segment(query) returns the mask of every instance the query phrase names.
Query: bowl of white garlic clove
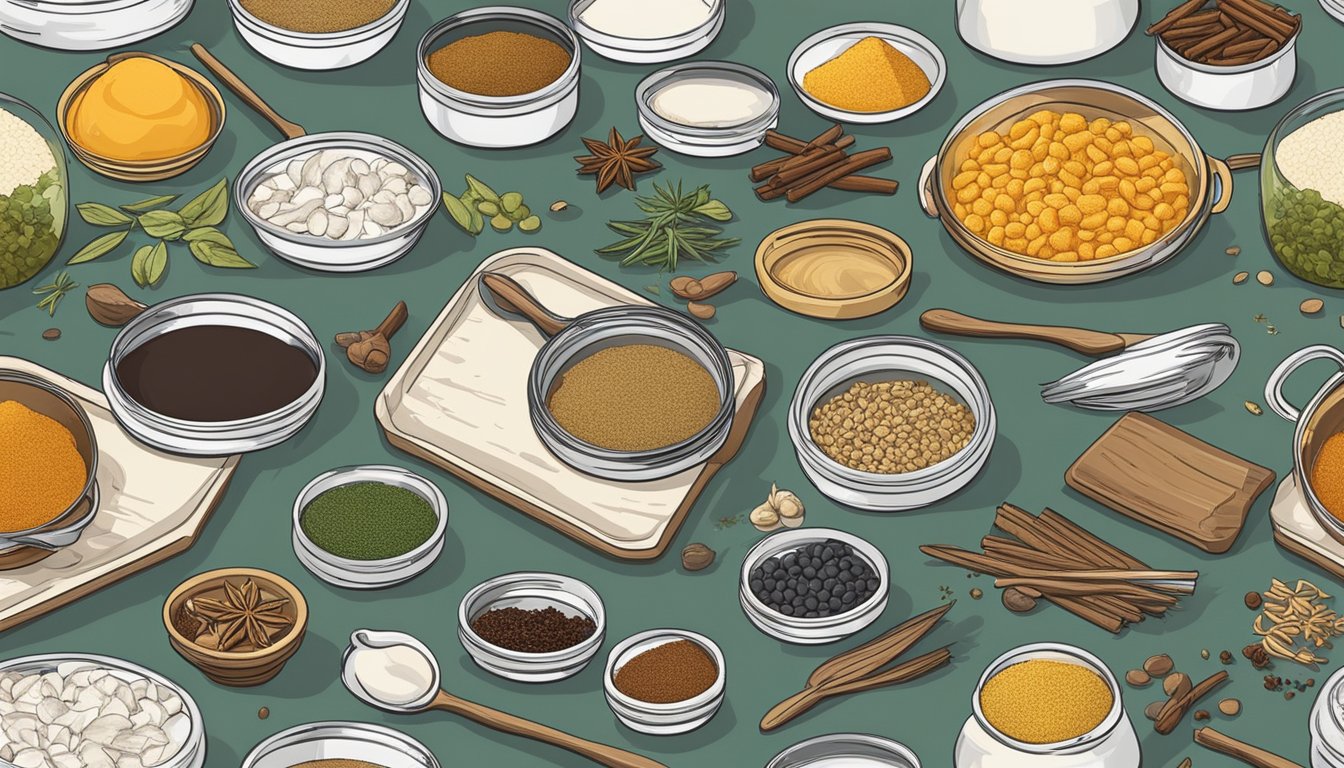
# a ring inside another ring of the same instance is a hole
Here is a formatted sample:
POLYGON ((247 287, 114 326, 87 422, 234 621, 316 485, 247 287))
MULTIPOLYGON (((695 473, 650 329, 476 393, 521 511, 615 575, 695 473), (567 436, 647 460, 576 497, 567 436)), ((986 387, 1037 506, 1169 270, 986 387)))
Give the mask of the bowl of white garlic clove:
POLYGON ((233 190, 237 207, 264 245, 279 257, 303 267, 324 272, 361 272, 385 266, 405 255, 421 239, 442 194, 439 179, 429 164, 405 147, 382 137, 364 133, 328 132, 287 140, 259 154, 239 173, 233 190))

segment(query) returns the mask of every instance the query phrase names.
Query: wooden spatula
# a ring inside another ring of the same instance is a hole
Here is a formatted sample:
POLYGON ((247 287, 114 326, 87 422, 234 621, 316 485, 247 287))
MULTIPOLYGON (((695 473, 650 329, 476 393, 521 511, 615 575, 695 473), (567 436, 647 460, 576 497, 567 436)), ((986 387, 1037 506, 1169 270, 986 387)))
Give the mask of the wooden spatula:
POLYGON ((1157 334, 1112 333, 1071 327, 998 322, 981 319, 946 309, 933 309, 922 313, 920 323, 926 330, 955 335, 988 338, 1006 338, 1042 341, 1056 344, 1086 355, 1099 356, 1119 351, 1152 338, 1157 334))

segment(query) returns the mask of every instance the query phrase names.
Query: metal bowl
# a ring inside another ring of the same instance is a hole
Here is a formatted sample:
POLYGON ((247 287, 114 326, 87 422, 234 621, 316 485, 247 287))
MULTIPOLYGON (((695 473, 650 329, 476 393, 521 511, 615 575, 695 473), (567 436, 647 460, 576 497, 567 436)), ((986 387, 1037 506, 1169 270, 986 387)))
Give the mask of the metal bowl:
POLYGON ((240 0, 227 0, 235 26, 241 38, 253 49, 264 57, 284 66, 306 70, 331 70, 352 66, 370 58, 383 49, 394 37, 401 26, 410 5, 410 0, 398 0, 386 14, 376 20, 355 28, 331 33, 303 33, 273 25, 248 12, 240 0))
POLYGON ((692 731, 706 724, 718 711, 726 695, 726 663, 722 651, 712 640, 701 634, 679 629, 654 629, 633 635, 615 646, 609 653, 603 680, 604 693, 607 703, 620 722, 635 731, 655 735, 677 735, 692 731), (614 681, 617 671, 633 658, 653 648, 682 640, 686 640, 697 644, 714 660, 718 673, 716 679, 705 691, 685 701, 668 703, 649 703, 628 696, 617 689, 614 681))
POLYGON ((248 223, 266 247, 282 259, 309 269, 327 272, 356 272, 372 270, 390 264, 408 253, 420 240, 437 210, 442 192, 440 181, 432 166, 410 150, 388 139, 370 134, 350 132, 329 132, 305 136, 280 143, 258 154, 239 173, 234 185, 235 208, 248 223), (266 173, 296 157, 331 149, 341 149, 385 157, 402 164, 419 176, 432 194, 431 203, 425 211, 389 232, 374 238, 341 241, 305 234, 298 234, 272 224, 256 215, 246 203, 266 173))
POLYGON ((98 2, 62 2, 58 0, 0 0, 0 32, 20 41, 52 49, 72 51, 89 51, 122 47, 159 35, 181 22, 193 8, 194 0, 102 0, 98 2))
POLYGON ((606 617, 604 605, 598 593, 586 583, 560 574, 533 572, 508 573, 488 580, 471 589, 459 604, 458 617, 460 642, 476 664, 492 674, 519 682, 552 682, 570 677, 583 670, 600 649, 605 637, 606 617), (471 621, 489 610, 508 607, 531 610, 552 608, 571 616, 587 616, 597 626, 592 636, 571 647, 548 653, 519 652, 497 646, 480 637, 471 627, 471 621))
POLYGON ((11 400, 54 420, 70 431, 87 471, 85 483, 79 495, 64 510, 49 521, 28 530, 0 532, 0 570, 22 567, 47 557, 59 549, 73 544, 95 517, 99 506, 99 491, 96 478, 99 456, 95 434, 86 413, 68 394, 48 382, 20 372, 0 370, 0 402, 11 400))
POLYGON ((842 733, 819 736, 794 744, 778 754, 767 764, 766 768, 805 768, 809 766, 842 765, 868 766, 868 768, 922 768, 914 752, 904 745, 886 738, 864 734, 842 733))
POLYGON ((319 760, 359 760, 390 768, 439 768, 439 763, 431 751, 419 741, 391 728, 365 723, 330 721, 294 726, 259 743, 243 760, 240 768, 284 768, 319 760))
POLYGON ((762 145, 768 132, 778 125, 781 100, 778 90, 769 76, 753 68, 732 62, 712 61, 696 61, 665 68, 644 78, 636 87, 635 98, 640 126, 651 139, 665 148, 681 154, 702 157, 724 157, 748 152, 762 145), (689 79, 731 81, 758 89, 768 96, 769 102, 762 114, 751 120, 722 127, 708 127, 685 125, 664 118, 653 109, 652 102, 663 89, 689 79))
POLYGON ((622 482, 639 482, 669 477, 708 461, 725 443, 731 428, 735 406, 733 367, 725 349, 708 331, 678 312, 655 306, 614 306, 582 314, 543 346, 533 363, 527 388, 531 420, 540 440, 559 459, 579 470, 601 478, 622 482), (659 449, 643 451, 621 451, 602 448, 576 438, 559 425, 545 403, 559 377, 580 360, 600 350, 633 343, 652 344, 682 352, 703 365, 716 383, 721 402, 717 414, 699 433, 679 443, 659 449))
POLYGON ((725 18, 726 0, 703 0, 709 11, 708 18, 696 28, 669 37, 649 38, 631 38, 607 33, 590 26, 582 20, 582 15, 596 0, 571 0, 568 17, 570 24, 591 50, 605 58, 626 63, 647 64, 667 62, 695 55, 710 45, 722 29, 725 18))
POLYGON ((873 124, 892 122, 913 114, 928 105, 937 95, 946 81, 948 67, 943 53, 935 43, 915 30, 894 24, 870 22, 857 22, 826 28, 804 39, 792 52, 787 67, 789 81, 799 98, 809 109, 826 118, 844 123, 873 124), (840 108, 817 99, 804 89, 803 82, 807 73, 838 56, 853 45, 867 37, 877 37, 906 55, 923 70, 930 83, 929 92, 918 101, 898 109, 880 112, 856 112, 840 108))
POLYGON ((292 437, 312 418, 324 395, 326 366, 322 346, 304 322, 286 309, 249 296, 219 293, 189 295, 155 304, 127 324, 114 339, 103 373, 103 386, 112 414, 128 433, 147 445, 166 452, 189 455, 212 456, 245 453, 272 447, 292 437), (316 376, 310 388, 293 402, 270 413, 233 421, 201 422, 177 419, 152 411, 130 397, 117 378, 116 368, 128 353, 152 339, 182 327, 228 325, 264 332, 306 352, 316 365, 316 376))

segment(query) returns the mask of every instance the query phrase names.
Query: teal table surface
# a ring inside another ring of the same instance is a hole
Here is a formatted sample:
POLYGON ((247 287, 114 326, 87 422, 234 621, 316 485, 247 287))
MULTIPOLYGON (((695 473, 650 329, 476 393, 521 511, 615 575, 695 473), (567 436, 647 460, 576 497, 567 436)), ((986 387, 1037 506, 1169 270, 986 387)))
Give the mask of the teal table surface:
MULTIPOLYGON (((1307 717, 1315 690, 1290 700, 1266 690, 1239 650, 1254 639, 1243 593, 1268 587, 1270 578, 1308 578, 1337 594, 1342 585, 1273 544, 1266 492, 1230 553, 1209 555, 1103 508, 1065 488, 1063 471, 1115 418, 1041 403, 1037 386, 1081 366, 1085 358, 1057 348, 1024 342, 949 340, 984 373, 998 409, 999 430, 987 468, 967 489, 927 509, 890 515, 864 513, 832 504, 807 484, 784 427, 788 402, 804 368, 832 343, 869 334, 919 334, 918 313, 943 306, 996 318, 1152 333, 1215 320, 1230 325, 1244 354, 1234 376, 1210 397, 1159 414, 1163 420, 1283 475, 1291 469, 1292 426, 1268 411, 1252 416, 1243 402, 1260 401, 1267 374, 1287 354, 1309 344, 1340 342, 1344 299, 1290 277, 1268 251, 1260 225, 1258 174, 1238 172, 1233 202, 1176 259, 1118 283, 1073 287, 1034 285, 994 271, 962 252, 916 202, 917 174, 957 119, 985 99, 1020 84, 1057 77, 1090 77, 1123 84, 1155 98, 1180 118, 1212 156, 1259 151, 1273 125, 1293 105, 1344 82, 1339 56, 1344 28, 1307 0, 1293 2, 1304 21, 1297 81, 1282 102, 1247 114, 1218 113, 1187 106, 1163 90, 1153 73, 1153 41, 1141 33, 1170 3, 1145 3, 1140 28, 1115 50, 1087 62, 1056 68, 1018 67, 983 57, 958 40, 951 0, 728 1, 726 27, 701 58, 730 59, 760 68, 782 85, 782 131, 807 138, 828 126, 789 91, 784 65, 796 42, 831 23, 874 19, 911 25, 935 41, 946 54, 951 74, 935 101, 912 117, 885 126, 851 126, 860 147, 891 146, 895 160, 873 173, 900 179, 899 195, 881 198, 827 190, 796 205, 756 200, 745 172, 774 151, 710 161, 661 152, 662 172, 638 180, 643 193, 656 181, 707 185, 738 214, 727 233, 743 240, 721 262, 742 275, 709 326, 724 343, 764 359, 769 384, 743 451, 710 485, 662 560, 640 564, 606 558, 387 445, 372 414, 384 378, 355 370, 330 343, 326 397, 313 423, 286 444, 245 457, 225 498, 190 551, 1 636, 0 657, 63 651, 109 654, 147 665, 188 688, 206 717, 210 768, 236 766, 257 742, 291 725, 318 720, 363 720, 401 728, 430 746, 444 765, 584 766, 579 757, 442 715, 392 716, 372 710, 347 693, 338 680, 339 658, 353 628, 410 631, 436 651, 450 691, 580 735, 643 753, 672 766, 760 766, 793 741, 836 731, 872 732, 905 742, 931 767, 947 766, 985 664, 1014 645, 1050 639, 1075 643, 1101 656, 1118 676, 1163 651, 1197 680, 1219 669, 1218 651, 1233 651, 1232 683, 1206 703, 1219 730, 1307 762, 1307 717), (1036 512, 1049 505, 1158 568, 1199 570, 1199 592, 1164 619, 1144 621, 1115 637, 1048 605, 1025 618, 1005 611, 990 580, 931 562, 916 549, 921 542, 973 546, 989 530, 996 505, 1008 500, 1036 512), (797 492, 807 504, 807 525, 843 528, 879 545, 890 561, 893 587, 886 613, 861 635, 836 645, 811 648, 783 645, 753 629, 738 608, 738 566, 760 534, 745 522, 726 528, 718 520, 747 512, 763 500, 772 482, 797 492), (425 474, 440 486, 452 507, 446 549, 434 567, 404 586, 368 594, 332 588, 309 575, 291 552, 289 510, 300 487, 327 468, 358 463, 393 463, 425 474), (215 686, 170 649, 159 616, 163 599, 178 582, 205 569, 242 565, 273 569, 294 581, 308 597, 312 621, 302 648, 275 680, 251 690, 215 686), (476 669, 457 641, 456 606, 471 586, 506 571, 558 571, 594 584, 606 602, 610 625, 600 658, 573 679, 546 685, 513 684, 476 669), (755 243, 778 226, 824 215, 859 219, 897 231, 913 247, 915 270, 908 297, 893 309, 868 319, 831 323, 787 313, 760 294, 751 264, 755 243), (631 633, 660 626, 688 628, 715 638, 727 656, 728 694, 721 712, 703 729, 677 737, 644 736, 619 726, 602 698, 605 651, 631 633), (946 586, 958 603, 921 649, 952 643, 953 665, 921 681, 823 705, 780 730, 763 736, 756 725, 768 707, 799 688, 817 662, 941 602, 946 586), (681 570, 676 552, 695 540, 718 550, 717 564, 697 574, 681 570), (1242 270, 1274 272, 1273 287, 1231 281, 1242 270), (1242 715, 1225 719, 1212 706, 1224 695, 1244 701, 1242 715), (1310 296, 1325 299, 1325 312, 1306 318, 1297 305, 1310 296)), ((594 192, 593 179, 573 173, 581 137, 639 133, 632 92, 653 67, 616 64, 584 51, 579 115, 560 135, 540 145, 506 152, 459 147, 437 136, 420 114, 414 76, 416 43, 428 26, 466 4, 415 0, 395 41, 369 62, 338 72, 299 72, 269 63, 240 42, 223 1, 203 0, 182 25, 135 47, 199 67, 187 48, 203 42, 286 116, 310 130, 357 130, 387 136, 425 156, 453 192, 471 172, 501 190, 521 190, 535 211, 565 199, 570 215, 545 214, 541 233, 466 236, 440 213, 415 251, 394 265, 364 274, 336 276, 306 272, 267 253, 235 211, 224 228, 258 270, 206 269, 176 246, 160 288, 136 289, 129 275, 130 247, 68 271, 82 285, 113 281, 146 304, 203 290, 247 293, 291 308, 325 341, 339 331, 374 327, 398 298, 410 305, 410 321, 393 342, 395 367, 470 272, 491 253, 516 246, 543 246, 639 292, 661 282, 667 303, 666 276, 601 260, 593 251, 613 240, 604 222, 635 215, 632 194, 594 192)), ((49 319, 31 292, 98 231, 75 219, 59 257, 34 281, 0 293, 0 353, 23 356, 96 387, 115 330, 96 325, 82 306, 82 287, 49 319), (56 342, 39 338, 53 325, 64 333, 56 342)), ((111 182, 71 160, 71 200, 125 203, 164 192, 191 193, 236 173, 279 134, 229 93, 225 132, 201 165, 179 179, 142 186, 111 182)), ((64 85, 106 54, 48 51, 0 38, 1 90, 35 105, 50 120, 64 85)), ((1169 737, 1156 734, 1141 712, 1160 692, 1126 688, 1125 702, 1140 734, 1146 768, 1232 764, 1193 745, 1189 718, 1169 737)), ((1316 362, 1292 381, 1288 394, 1304 402, 1331 370, 1316 362)), ((1315 672, 1279 662, 1276 674, 1322 682, 1344 656, 1342 648, 1315 672)), ((559 0, 524 3, 563 16, 559 0)))

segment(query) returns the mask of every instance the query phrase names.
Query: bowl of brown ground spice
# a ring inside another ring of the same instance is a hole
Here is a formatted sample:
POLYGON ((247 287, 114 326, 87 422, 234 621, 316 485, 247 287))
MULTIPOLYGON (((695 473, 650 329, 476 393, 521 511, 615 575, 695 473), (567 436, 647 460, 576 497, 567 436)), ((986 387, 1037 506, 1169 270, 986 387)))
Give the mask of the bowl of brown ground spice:
POLYGON ((517 572, 492 578, 474 587, 462 600, 458 613, 460 642, 476 664, 492 674, 520 682, 551 682, 571 677, 584 669, 600 648, 605 637, 606 621, 604 605, 598 593, 586 583, 560 574, 537 572, 517 572))
POLYGON ((352 66, 372 57, 388 44, 401 27, 411 0, 326 0, 322 2, 306 2, 299 0, 228 0, 237 31, 246 43, 265 58, 287 67, 308 70, 332 70, 352 66))
POLYGON ((422 110, 429 124, 444 137, 465 145, 492 148, 509 148, 536 144, 558 133, 572 120, 579 104, 580 50, 578 38, 568 25, 547 13, 520 7, 488 6, 457 13, 432 26, 420 41, 417 56, 417 79, 422 110))
POLYGON ((654 629, 633 635, 617 645, 610 651, 604 676, 604 693, 609 706, 622 724, 638 732, 656 735, 674 735, 690 732, 706 724, 720 708, 726 692, 726 672, 724 656, 718 646, 704 635, 682 629, 654 629))

